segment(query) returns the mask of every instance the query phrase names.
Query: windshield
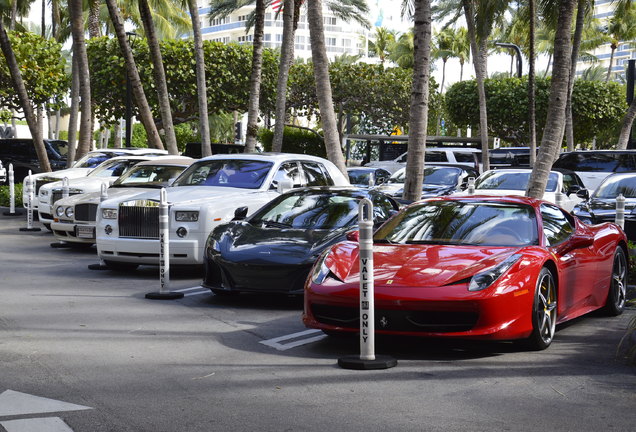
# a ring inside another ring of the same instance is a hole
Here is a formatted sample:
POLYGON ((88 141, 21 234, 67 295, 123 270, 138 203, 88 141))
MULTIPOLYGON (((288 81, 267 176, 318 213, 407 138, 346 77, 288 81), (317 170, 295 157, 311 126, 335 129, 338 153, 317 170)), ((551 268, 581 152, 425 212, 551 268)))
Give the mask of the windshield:
POLYGON ((380 228, 374 236, 374 241, 378 243, 425 244, 482 245, 497 246, 521 246, 538 244, 537 225, 532 206, 501 203, 449 201, 432 201, 407 208, 380 228))
POLYGON ((280 201, 275 201, 261 210, 250 219, 250 223, 267 227, 306 229, 334 229, 349 225, 356 220, 358 212, 358 202, 356 197, 327 194, 317 195, 296 195, 288 196, 280 201))
POLYGON ((272 162, 253 160, 227 159, 202 160, 194 164, 185 171, 172 186, 215 186, 230 187, 250 189, 258 189, 262 184, 273 166, 272 162))
MULTIPOLYGON (((457 185, 459 176, 461 173, 461 169, 453 167, 426 167, 423 172, 423 184, 436 185, 457 185)), ((404 169, 400 169, 390 177, 388 183, 397 183, 402 184, 405 182, 406 172, 404 169)))
POLYGON ((369 171, 355 170, 357 171, 349 171, 348 173, 349 179, 351 184, 359 184, 368 185, 371 177, 371 172, 369 171))
POLYGON ((88 153, 76 162, 73 166, 75 168, 92 168, 96 167, 114 156, 113 154, 103 153, 88 153))
POLYGON ((49 142, 55 151, 63 157, 66 158, 68 153, 68 145, 67 141, 61 140, 49 140, 49 142))
POLYGON ((594 193, 594 197, 605 199, 615 199, 620 193, 626 198, 636 198, 636 177, 632 176, 626 177, 620 176, 615 178, 609 177, 602 183, 594 193))
POLYGON ((89 177, 118 177, 125 173, 132 167, 142 161, 138 160, 112 160, 104 163, 98 167, 94 170, 90 172, 89 177))
MULTIPOLYGON (((520 172, 498 171, 494 170, 486 173, 478 178, 475 185, 475 189, 492 189, 525 191, 526 190, 530 175, 530 171, 526 172, 520 172)), ((549 176, 545 191, 548 192, 556 192, 558 181, 558 177, 557 173, 551 172, 549 176)))
POLYGON ((133 187, 137 186, 148 187, 157 187, 166 186, 169 184, 170 180, 175 178, 186 168, 181 166, 141 165, 143 166, 137 165, 114 182, 113 187, 133 187))

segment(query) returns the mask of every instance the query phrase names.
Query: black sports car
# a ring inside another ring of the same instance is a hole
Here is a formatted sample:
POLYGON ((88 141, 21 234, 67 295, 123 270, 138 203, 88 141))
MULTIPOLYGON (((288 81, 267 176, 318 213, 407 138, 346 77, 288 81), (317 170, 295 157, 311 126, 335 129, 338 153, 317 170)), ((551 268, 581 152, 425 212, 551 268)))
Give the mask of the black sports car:
MULTIPOLYGON (((233 221, 216 227, 209 236, 205 250, 205 273, 202 285, 209 288, 216 294, 235 292, 264 292, 302 294, 305 281, 312 265, 325 248, 345 239, 347 232, 357 228, 358 203, 361 198, 369 198, 374 203, 374 221, 378 224, 386 220, 397 211, 398 205, 393 199, 377 191, 337 187, 318 187, 293 190, 284 194, 267 204, 247 219, 233 221)), ((241 209, 237 209, 237 217, 240 217, 241 209)))
POLYGON ((581 190, 577 195, 585 200, 574 207, 572 213, 588 224, 596 224, 604 222, 614 222, 616 218, 616 199, 618 195, 622 194, 625 199, 625 215, 624 213, 625 224, 624 229, 629 240, 636 241, 636 173, 619 173, 613 174, 605 178, 590 197, 587 190, 581 190))

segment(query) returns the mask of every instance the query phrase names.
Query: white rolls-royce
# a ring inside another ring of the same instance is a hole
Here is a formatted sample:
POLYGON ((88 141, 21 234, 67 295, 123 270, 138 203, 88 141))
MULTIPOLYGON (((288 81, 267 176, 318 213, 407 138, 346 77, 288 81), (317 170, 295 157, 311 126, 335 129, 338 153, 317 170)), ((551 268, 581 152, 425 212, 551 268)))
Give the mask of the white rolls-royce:
MULTIPOLYGON (((243 214, 251 213, 290 187, 319 186, 346 186, 350 183, 334 164, 322 158, 298 154, 272 153, 255 154, 214 155, 195 162, 167 189, 167 197, 170 207, 169 259, 172 264, 196 265, 204 262, 204 247, 209 233, 216 226, 234 219, 236 209, 241 208, 243 214)), ((159 265, 159 190, 119 199, 109 199, 101 203, 97 213, 96 240, 99 259, 112 269, 132 269, 141 264, 159 265)))

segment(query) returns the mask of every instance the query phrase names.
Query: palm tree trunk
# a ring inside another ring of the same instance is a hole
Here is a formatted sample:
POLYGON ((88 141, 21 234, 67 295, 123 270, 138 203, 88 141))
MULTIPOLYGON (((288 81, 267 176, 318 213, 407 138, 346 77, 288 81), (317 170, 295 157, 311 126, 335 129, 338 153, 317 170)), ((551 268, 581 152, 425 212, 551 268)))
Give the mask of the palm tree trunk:
POLYGON ((68 129, 68 143, 67 166, 70 168, 75 160, 76 156, 77 132, 77 121, 79 110, 79 89, 80 85, 77 61, 77 56, 73 54, 72 61, 72 67, 71 76, 72 78, 70 96, 71 102, 68 129))
POLYGON ((89 0, 89 10, 87 24, 88 22, 88 29, 90 38, 95 38, 100 36, 100 0, 89 0))
POLYGON ((15 56, 9 39, 1 19, 0 20, 0 47, 4 55, 10 74, 12 83, 18 95, 19 101, 30 130, 38 159, 42 171, 47 172, 51 171, 51 167, 49 162, 47 153, 44 145, 41 128, 37 121, 36 116, 34 112, 24 83, 22 79, 20 69, 15 56))
POLYGON ((482 166, 484 171, 489 170, 488 145, 488 133, 487 110, 484 82, 487 73, 486 68, 486 40, 480 42, 483 47, 478 46, 476 33, 474 5, 472 0, 462 0, 471 47, 476 76, 479 100, 480 118, 480 132, 482 155, 482 166))
POLYGON ((167 148, 169 153, 175 155, 179 154, 173 122, 169 95, 162 57, 158 39, 156 33, 151 11, 147 0, 138 0, 139 13, 141 17, 148 42, 150 56, 153 66, 153 72, 160 110, 163 129, 167 148))
POLYGON ((248 114, 246 131, 245 152, 253 152, 256 150, 256 145, 258 130, 258 120, 261 82, 262 68, 263 46, 264 22, 266 5, 264 0, 256 0, 254 33, 253 38, 253 46, 252 67, 250 79, 250 92, 248 104, 248 114))
POLYGON ((565 110, 571 67, 571 26, 574 8, 577 0, 562 0, 559 6, 559 14, 554 44, 554 58, 547 116, 546 122, 537 160, 531 174, 526 192, 527 197, 542 198, 544 193, 551 167, 561 147, 565 125, 565 110))
POLYGON ((18 0, 13 0, 11 7, 10 24, 10 25, 9 29, 14 31, 16 22, 17 14, 17 6, 18 0))
POLYGON ((126 65, 126 69, 131 82, 132 91, 139 111, 140 119, 146 131, 149 147, 159 149, 164 149, 163 143, 161 142, 141 81, 131 49, 128 43, 127 38, 122 19, 116 4, 115 0, 106 0, 107 5, 111 19, 120 47, 126 65))
POLYGON ((277 85, 275 116, 276 120, 272 145, 272 151, 277 152, 282 151, 283 138, 284 134, 284 127, 286 115, 286 108, 287 86, 290 66, 293 60, 294 52, 295 24, 297 21, 295 14, 295 0, 285 0, 283 12, 283 38, 281 46, 281 53, 277 85))
POLYGON ((329 62, 327 57, 324 36, 324 29, 322 7, 323 9, 322 0, 315 0, 307 4, 308 14, 308 23, 310 34, 313 66, 316 84, 316 89, 324 135, 327 158, 338 167, 345 176, 348 176, 344 159, 338 135, 329 74, 329 62))
POLYGON ((606 76, 605 82, 608 82, 610 78, 613 62, 615 51, 616 49, 614 44, 612 44, 611 47, 611 54, 608 68, 606 76))
POLYGON ((415 4, 414 21, 414 57, 413 80, 409 116, 409 134, 405 184, 403 198, 414 201, 420 199, 422 191, 423 169, 425 158, 427 132, 429 91, 431 36, 431 7, 430 0, 416 0, 415 4))
POLYGON ((622 121, 621 131, 620 132, 617 145, 617 149, 622 150, 626 149, 627 147, 630 134, 634 120, 636 117, 636 98, 634 98, 629 107, 629 108, 622 121))
POLYGON ((201 152, 203 157, 211 155, 210 135, 209 128, 207 97, 207 89, 205 71, 205 62, 203 49, 203 45, 197 2, 196 0, 188 0, 188 6, 192 22, 194 46, 194 51, 196 66, 196 76, 198 97, 199 113, 199 130, 201 138, 201 152))
POLYGON ((573 124, 572 101, 572 95, 576 74, 576 66, 578 58, 579 48, 581 43, 584 24, 585 10, 587 0, 578 0, 577 10, 577 14, 572 46, 572 52, 570 77, 567 96, 566 109, 566 118, 565 131, 567 147, 568 152, 574 150, 574 135, 573 124))
POLYGON ((79 159, 89 151, 92 146, 92 112, 91 105, 90 74, 84 36, 83 13, 83 2, 80 0, 69 0, 69 13, 71 17, 71 22, 73 41, 73 55, 77 57, 77 72, 79 76, 80 88, 80 107, 81 115, 79 128, 80 134, 75 158, 79 159))
POLYGON ((536 159, 536 124, 535 91, 535 39, 536 17, 536 5, 535 0, 529 0, 529 12, 530 16, 529 31, 529 61, 528 84, 528 97, 529 105, 528 110, 529 120, 529 149, 530 153, 529 158, 529 163, 530 167, 534 166, 536 159))

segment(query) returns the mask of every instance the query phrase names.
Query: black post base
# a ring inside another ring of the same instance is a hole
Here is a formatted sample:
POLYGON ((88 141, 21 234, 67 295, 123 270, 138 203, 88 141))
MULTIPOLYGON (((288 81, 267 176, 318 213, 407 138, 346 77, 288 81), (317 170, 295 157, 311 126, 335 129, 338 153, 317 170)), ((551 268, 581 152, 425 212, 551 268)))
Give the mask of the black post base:
POLYGON ((65 242, 59 242, 55 243, 50 243, 50 247, 53 248, 68 248, 72 247, 71 245, 65 242))
POLYGON ((17 211, 16 209, 16 211, 12 213, 9 211, 7 211, 3 212, 3 215, 6 216, 10 216, 14 217, 19 216, 21 216, 25 213, 22 211, 17 211))
POLYGON ((341 368, 357 370, 373 370, 386 369, 394 367, 397 365, 397 360, 392 357, 384 355, 376 355, 374 360, 363 360, 358 356, 349 356, 338 359, 338 364, 341 368))
POLYGON ((24 232, 36 232, 41 231, 41 228, 37 227, 27 228, 29 227, 22 227, 24 228, 20 228, 19 231, 24 232))
POLYGON ((153 292, 145 295, 145 298, 149 299, 158 300, 168 300, 179 299, 184 297, 184 293, 180 292, 164 292, 166 293, 158 292, 153 292))
POLYGON ((96 270, 107 270, 111 269, 106 265, 102 264, 97 263, 99 264, 91 264, 87 266, 89 268, 87 269, 96 270))

